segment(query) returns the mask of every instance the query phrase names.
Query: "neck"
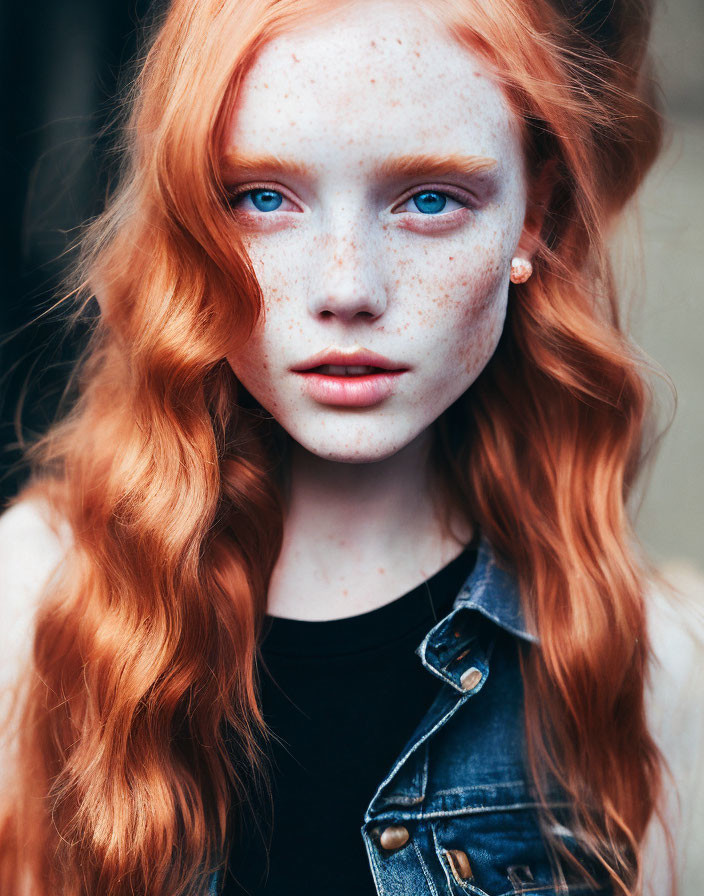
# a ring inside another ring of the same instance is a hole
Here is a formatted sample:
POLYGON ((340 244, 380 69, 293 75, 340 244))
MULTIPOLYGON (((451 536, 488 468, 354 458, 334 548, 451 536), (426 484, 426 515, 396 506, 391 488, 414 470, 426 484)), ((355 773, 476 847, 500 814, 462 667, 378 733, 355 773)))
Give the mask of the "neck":
POLYGON ((453 526, 454 535, 446 531, 438 515, 428 470, 430 433, 426 432, 386 460, 365 464, 338 463, 320 458, 292 443, 290 487, 282 550, 270 583, 268 611, 273 615, 305 619, 335 618, 364 612, 389 601, 423 581, 456 556, 472 536, 468 525, 453 526))

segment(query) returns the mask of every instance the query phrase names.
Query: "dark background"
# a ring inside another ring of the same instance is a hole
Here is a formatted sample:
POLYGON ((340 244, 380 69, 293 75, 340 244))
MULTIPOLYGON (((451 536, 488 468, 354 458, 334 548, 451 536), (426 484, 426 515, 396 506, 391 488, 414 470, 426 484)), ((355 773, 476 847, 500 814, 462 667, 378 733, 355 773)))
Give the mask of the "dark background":
MULTIPOLYGON (((45 429, 52 417, 82 333, 64 339, 59 319, 50 313, 26 329, 26 323, 48 309, 56 298, 58 278, 70 256, 64 256, 82 221, 101 210, 111 168, 110 135, 101 133, 114 115, 117 84, 129 74, 137 46, 137 27, 158 15, 165 0, 0 0, 0 64, 2 68, 2 220, 0 300, 0 500, 16 493, 26 473, 14 466, 20 457, 13 420, 24 383, 30 383, 22 413, 23 432, 29 437, 45 429)), ((702 300, 702 257, 704 240, 704 2, 700 0, 661 0, 654 35, 654 48, 670 123, 669 145, 640 196, 640 227, 633 215, 615 239, 626 300, 631 300, 633 333, 650 357, 671 376, 679 394, 679 410, 663 446, 637 522, 640 535, 653 555, 663 560, 681 559, 701 569, 704 495, 704 304, 702 300)))
POLYGON ((2 208, 0 332, 0 499, 14 495, 26 477, 26 469, 17 465, 21 457, 14 421, 21 394, 26 390, 22 411, 22 432, 29 437, 45 429, 54 414, 72 362, 86 334, 82 329, 68 335, 58 320, 67 313, 46 313, 60 293, 62 272, 71 259, 71 247, 80 233, 80 224, 101 210, 109 181, 115 170, 113 143, 116 97, 130 76, 138 49, 139 24, 150 22, 160 6, 146 0, 3 0, 0 10, 0 60, 3 86, 1 111, 2 208), (29 326, 25 326, 44 311, 44 315, 29 326))

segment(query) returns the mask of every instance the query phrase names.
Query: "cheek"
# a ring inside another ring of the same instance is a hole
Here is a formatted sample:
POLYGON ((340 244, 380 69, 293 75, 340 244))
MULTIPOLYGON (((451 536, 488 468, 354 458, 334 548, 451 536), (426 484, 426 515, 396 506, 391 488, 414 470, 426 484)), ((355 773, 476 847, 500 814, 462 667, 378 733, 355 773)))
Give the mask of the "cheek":
POLYGON ((264 242, 250 239, 245 241, 246 250, 262 293, 264 310, 270 314, 287 303, 290 292, 290 287, 295 280, 295 273, 292 263, 292 253, 283 246, 277 244, 275 235, 264 242))
POLYGON ((249 244, 248 253, 262 296, 262 314, 252 335, 237 356, 229 359, 235 373, 245 385, 254 378, 260 381, 265 380, 282 340, 291 339, 295 331, 301 329, 300 315, 295 312, 295 296, 300 288, 301 276, 287 260, 286 254, 263 250, 255 244, 249 244))
POLYGON ((440 351, 455 374, 460 371, 476 377, 492 354, 500 337, 505 316, 510 268, 502 240, 497 244, 485 243, 451 250, 441 259, 435 258, 432 267, 419 269, 417 273, 417 295, 425 298, 418 313, 423 325, 418 334, 435 351, 440 351))

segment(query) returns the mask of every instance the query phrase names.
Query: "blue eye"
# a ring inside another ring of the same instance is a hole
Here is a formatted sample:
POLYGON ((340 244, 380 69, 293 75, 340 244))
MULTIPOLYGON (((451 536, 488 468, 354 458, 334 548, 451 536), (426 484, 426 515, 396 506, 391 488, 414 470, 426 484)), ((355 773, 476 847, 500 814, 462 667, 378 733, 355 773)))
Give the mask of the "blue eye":
POLYGON ((253 189, 244 194, 249 196, 252 202, 258 211, 265 212, 274 211, 282 204, 283 200, 282 194, 274 190, 262 188, 253 189))
POLYGON ((444 209, 447 203, 447 198, 445 194, 435 191, 427 191, 414 195, 413 201, 417 209, 424 214, 436 214, 444 209))
POLYGON ((250 192, 251 199, 256 208, 260 211, 266 212, 276 210, 282 204, 283 198, 281 194, 276 191, 265 189, 255 189, 250 192))

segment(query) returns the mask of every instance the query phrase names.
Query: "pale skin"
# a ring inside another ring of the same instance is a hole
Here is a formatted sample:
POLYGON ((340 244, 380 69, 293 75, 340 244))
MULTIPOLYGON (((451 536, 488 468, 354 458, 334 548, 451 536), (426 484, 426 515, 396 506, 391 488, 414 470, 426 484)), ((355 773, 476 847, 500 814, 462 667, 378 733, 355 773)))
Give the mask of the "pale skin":
POLYGON ((421 5, 393 1, 347 5, 330 20, 306 22, 264 46, 245 78, 227 126, 223 173, 264 300, 265 318, 242 351, 228 358, 238 378, 292 437, 291 497, 286 516, 283 547, 272 577, 267 606, 271 615, 310 620, 341 618, 374 609, 414 587, 457 555, 472 535, 472 525, 460 519, 448 534, 436 515, 426 461, 433 421, 474 382, 496 349, 505 318, 512 257, 532 258, 533 234, 527 230, 527 184, 518 124, 497 83, 478 55, 459 45, 421 5), (392 395, 370 408, 337 407, 311 399, 290 367, 330 347, 348 350, 364 347, 408 366, 392 395), (399 170, 383 163, 423 155, 424 162, 399 170), (260 160, 274 155, 286 169, 260 160), (432 158, 446 160, 442 168, 431 168, 432 158))

